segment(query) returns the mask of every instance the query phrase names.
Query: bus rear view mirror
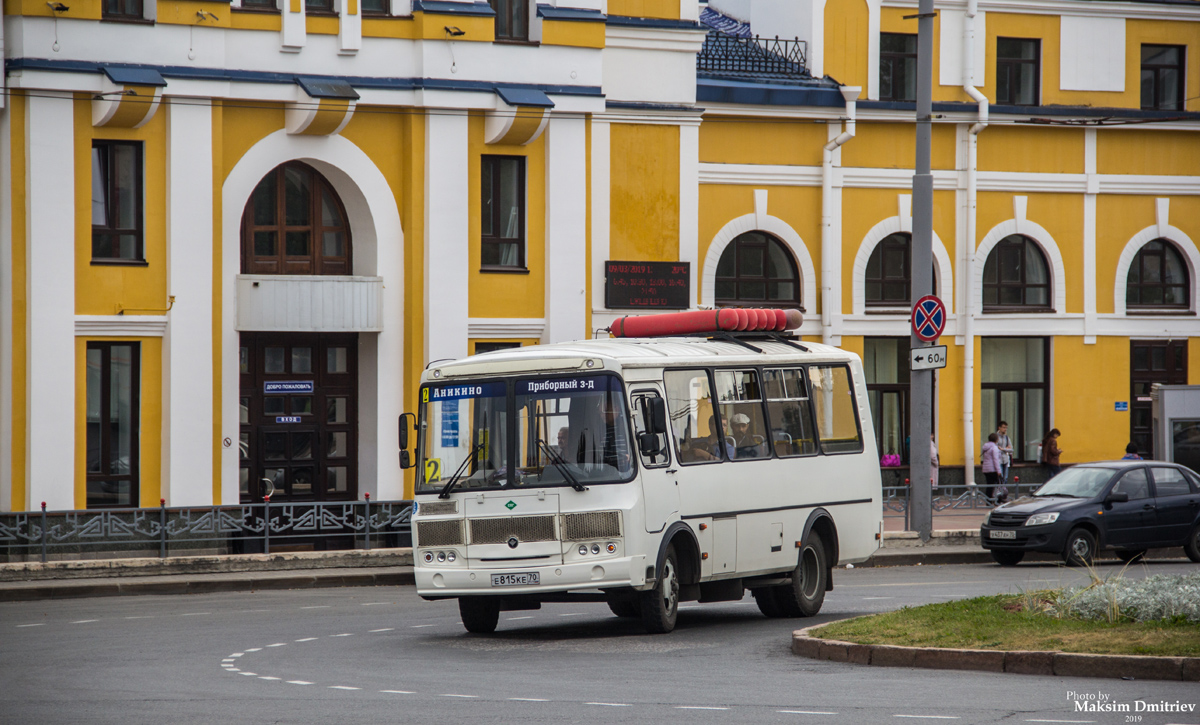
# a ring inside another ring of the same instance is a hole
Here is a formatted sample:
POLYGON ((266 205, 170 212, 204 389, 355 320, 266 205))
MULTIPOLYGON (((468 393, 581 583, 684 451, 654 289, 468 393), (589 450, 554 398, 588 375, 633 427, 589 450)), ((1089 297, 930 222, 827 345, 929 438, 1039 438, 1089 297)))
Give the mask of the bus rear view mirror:
POLYGON ((664 400, 656 396, 646 396, 639 399, 640 409, 646 430, 637 436, 639 449, 643 456, 653 457, 662 452, 663 447, 659 442, 659 436, 666 433, 666 410, 664 400))
POLYGON ((398 433, 399 461, 401 469, 406 469, 413 466, 412 455, 409 449, 409 426, 412 425, 415 431, 416 418, 414 414, 410 413, 404 413, 399 418, 398 433))
POLYGON ((662 435, 666 433, 667 423, 667 414, 665 402, 662 398, 656 397, 651 397, 646 399, 648 406, 647 422, 656 435, 662 435))

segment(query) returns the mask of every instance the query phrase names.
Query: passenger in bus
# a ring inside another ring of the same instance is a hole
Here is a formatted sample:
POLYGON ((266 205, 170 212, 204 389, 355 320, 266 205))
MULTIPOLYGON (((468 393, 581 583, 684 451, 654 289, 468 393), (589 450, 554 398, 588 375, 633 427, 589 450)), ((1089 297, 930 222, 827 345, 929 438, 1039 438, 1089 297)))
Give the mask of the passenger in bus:
POLYGON ((740 459, 745 458, 761 457, 765 453, 762 449, 762 438, 749 433, 750 423, 750 417, 743 413, 735 413, 730 419, 732 445, 734 449, 734 458, 740 459))
POLYGON ((563 456, 567 462, 574 463, 596 473, 599 466, 611 466, 621 472, 627 471, 631 464, 631 454, 623 426, 618 424, 619 416, 619 406, 610 393, 597 396, 587 396, 592 399, 588 404, 573 406, 570 412, 570 425, 559 431, 559 445, 564 447, 563 456))
POLYGON ((565 426, 560 428, 557 434, 557 445, 553 447, 554 452, 561 456, 565 455, 567 449, 569 437, 569 428, 565 426))
POLYGON ((722 435, 715 416, 710 416, 708 422, 709 434, 706 438, 698 439, 691 439, 685 451, 685 462, 709 461, 720 460, 722 456, 721 451, 724 446, 726 457, 732 460, 735 456, 734 447, 726 437, 722 435))

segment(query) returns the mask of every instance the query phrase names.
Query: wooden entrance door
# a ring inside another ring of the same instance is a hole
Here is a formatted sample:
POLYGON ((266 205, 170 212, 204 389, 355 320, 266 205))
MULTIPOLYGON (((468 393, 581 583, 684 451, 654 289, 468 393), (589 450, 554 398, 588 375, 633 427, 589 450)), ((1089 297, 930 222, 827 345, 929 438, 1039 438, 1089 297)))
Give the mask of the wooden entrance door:
POLYGON ((1131 346, 1130 440, 1137 445, 1139 453, 1146 458, 1159 458, 1166 455, 1166 451, 1154 451, 1152 431, 1152 404, 1150 388, 1154 383, 1171 384, 1187 384, 1187 340, 1167 340, 1144 341, 1132 340, 1131 346))
POLYGON ((241 388, 241 502, 260 502, 268 493, 273 501, 321 501, 356 500, 357 494, 357 335, 318 333, 242 333, 240 350, 241 388))

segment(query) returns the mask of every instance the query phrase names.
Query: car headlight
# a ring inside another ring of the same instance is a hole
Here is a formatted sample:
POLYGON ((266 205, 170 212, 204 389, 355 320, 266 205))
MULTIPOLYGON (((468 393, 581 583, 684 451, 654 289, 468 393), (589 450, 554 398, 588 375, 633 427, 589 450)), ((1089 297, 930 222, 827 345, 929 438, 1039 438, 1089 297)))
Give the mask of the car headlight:
POLYGON ((1050 524, 1056 522, 1059 516, 1059 512, 1054 512, 1050 513, 1041 513, 1032 515, 1026 522, 1025 526, 1032 526, 1050 524))

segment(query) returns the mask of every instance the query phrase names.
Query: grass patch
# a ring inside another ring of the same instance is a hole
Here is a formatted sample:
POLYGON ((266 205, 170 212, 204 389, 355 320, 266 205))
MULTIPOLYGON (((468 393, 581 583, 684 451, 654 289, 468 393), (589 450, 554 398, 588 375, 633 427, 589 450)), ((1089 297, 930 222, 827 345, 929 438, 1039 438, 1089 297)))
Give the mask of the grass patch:
POLYGON ((1143 622, 1107 622, 1057 618, 1029 609, 1030 595, 1000 595, 926 605, 831 624, 812 631, 812 636, 865 644, 1003 650, 1057 650, 1082 653, 1200 657, 1200 625, 1182 620, 1143 622))

